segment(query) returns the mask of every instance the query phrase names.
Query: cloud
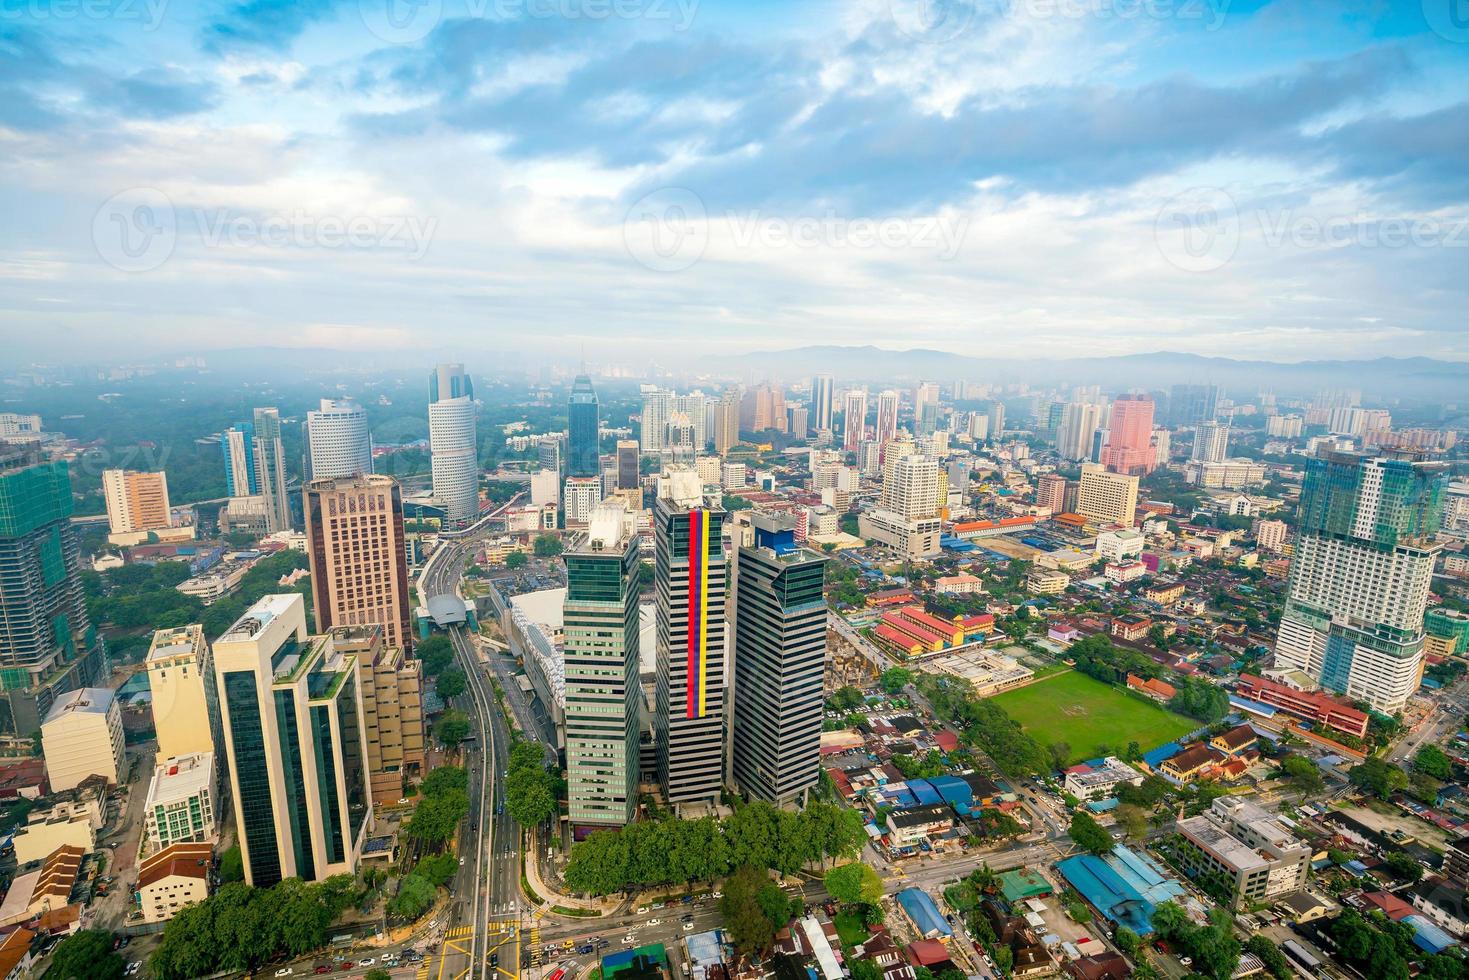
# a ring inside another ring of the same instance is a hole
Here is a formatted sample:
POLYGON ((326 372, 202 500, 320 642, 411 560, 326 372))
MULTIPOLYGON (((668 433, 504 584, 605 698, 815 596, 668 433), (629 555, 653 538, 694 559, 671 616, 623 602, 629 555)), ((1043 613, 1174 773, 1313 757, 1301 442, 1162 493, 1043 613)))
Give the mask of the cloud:
POLYGON ((286 49, 309 25, 331 18, 348 0, 247 0, 229 7, 205 26, 202 37, 209 50, 222 51, 239 48, 264 48, 278 51, 286 49))

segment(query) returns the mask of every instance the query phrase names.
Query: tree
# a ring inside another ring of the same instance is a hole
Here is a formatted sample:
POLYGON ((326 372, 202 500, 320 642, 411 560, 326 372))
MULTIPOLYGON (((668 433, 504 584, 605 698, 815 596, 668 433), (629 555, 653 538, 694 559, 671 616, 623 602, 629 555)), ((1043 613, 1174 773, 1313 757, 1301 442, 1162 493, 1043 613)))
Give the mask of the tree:
POLYGON ((1292 980, 1294 973, 1287 959, 1274 942, 1264 935, 1258 933, 1249 937, 1244 944, 1244 950, 1258 957, 1275 980, 1292 980))
POLYGON ((1370 756, 1349 771, 1348 776, 1350 782, 1359 789, 1385 800, 1408 786, 1408 776, 1401 769, 1388 763, 1380 757, 1370 756))
POLYGON ((1453 777, 1453 764, 1448 755, 1435 745, 1425 745, 1416 752, 1413 761, 1413 767, 1416 771, 1440 780, 1447 780, 1453 777))
POLYGON ((882 672, 879 681, 884 691, 891 695, 895 695, 901 692, 913 679, 913 672, 903 667, 892 667, 882 672))
POLYGON ((436 634, 429 637, 418 644, 416 652, 422 664, 423 672, 430 677, 435 677, 441 673, 452 663, 454 656, 454 649, 450 640, 445 636, 436 634))
POLYGON ((421 876, 437 887, 443 887, 453 880, 458 865, 456 857, 451 851, 422 858, 413 869, 413 873, 421 876))
POLYGON ((527 565, 529 560, 525 553, 520 551, 515 551, 507 555, 504 563, 506 568, 512 570, 519 569, 527 565))
POLYGON ((724 884, 720 907, 726 929, 736 950, 746 955, 763 954, 773 943, 776 927, 762 907, 759 898, 761 890, 771 883, 765 874, 748 864, 734 872, 724 884))
POLYGON ((1403 851, 1391 851, 1384 858, 1384 864, 1397 876, 1415 882, 1422 878, 1424 871, 1423 865, 1415 858, 1403 851))
POLYGON ((236 845, 224 851, 221 855, 219 865, 219 877, 221 885, 244 880, 243 859, 240 847, 236 845))
POLYGON ((865 699, 860 689, 853 686, 848 685, 837 689, 827 700, 827 708, 833 711, 846 713, 864 704, 865 699))
POLYGON ((883 974, 881 968, 872 960, 862 959, 850 962, 849 967, 853 980, 882 980, 883 974))
POLYGON ((429 880, 415 872, 407 875, 401 880, 398 893, 387 903, 387 912, 393 918, 404 921, 413 921, 417 919, 432 906, 436 892, 435 886, 429 880))
POLYGON ((470 725, 467 717, 464 712, 451 709, 444 712, 435 726, 435 735, 439 742, 447 747, 456 746, 469 736, 470 730, 470 725))
POLYGON ((1318 794, 1324 789, 1324 780, 1317 765, 1308 758, 1294 754, 1285 757, 1281 763, 1282 773, 1295 789, 1299 791, 1302 798, 1318 794))
POLYGON ((527 769, 523 769, 509 774, 506 779, 506 807, 512 818, 523 827, 533 827, 554 817, 557 811, 557 801, 545 777, 546 773, 527 769))
POLYGON ((113 938, 111 933, 100 929, 86 929, 66 937, 57 946, 53 954, 52 966, 46 976, 67 980, 119 980, 124 976, 125 964, 121 956, 113 951, 113 938))
POLYGON ((872 867, 861 863, 850 863, 833 867, 825 875, 824 882, 827 890, 832 897, 845 905, 874 904, 880 901, 883 895, 883 885, 880 877, 872 867))
POLYGON ((1118 825, 1122 828, 1129 839, 1135 841, 1140 840, 1146 836, 1148 829, 1148 820, 1146 811, 1137 806, 1129 804, 1119 804, 1115 816, 1118 825))
POLYGON ((386 969, 378 968, 373 968, 363 975, 362 980, 392 980, 391 975, 386 969))
POLYGON ((464 673, 456 668, 450 668, 442 672, 437 679, 436 688, 440 696, 444 698, 452 698, 463 694, 468 687, 464 673))
POLYGON ((1104 855, 1112 852, 1116 844, 1108 832, 1098 824, 1090 814, 1083 811, 1073 815, 1068 832, 1073 842, 1081 849, 1096 855, 1104 855))
POLYGON ((419 789, 424 797, 437 796, 452 790, 467 791, 468 783, 468 773, 463 767, 450 765, 441 765, 430 771, 422 780, 419 789))
POLYGON ((536 537, 533 546, 534 554, 538 557, 552 557, 562 553, 562 543, 557 535, 547 534, 541 534, 536 537))
POLYGON ((402 827, 402 831, 407 837, 428 849, 438 850, 452 838, 459 823, 468 812, 468 796, 463 790, 449 790, 437 795, 426 797, 420 800, 410 818, 402 827))
POLYGON ((1140 939, 1135 931, 1126 926, 1119 926, 1114 936, 1114 940, 1119 949, 1129 957, 1135 957, 1140 947, 1140 939))

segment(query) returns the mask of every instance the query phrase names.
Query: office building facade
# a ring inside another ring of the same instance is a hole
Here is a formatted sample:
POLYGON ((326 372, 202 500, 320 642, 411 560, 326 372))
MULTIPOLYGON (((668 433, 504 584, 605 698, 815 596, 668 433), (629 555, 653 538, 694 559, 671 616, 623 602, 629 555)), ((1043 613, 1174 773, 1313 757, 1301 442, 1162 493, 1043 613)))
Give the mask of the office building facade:
POLYGON ((1440 548, 1432 538, 1439 525, 1445 465, 1400 458, 1329 452, 1307 460, 1287 597, 1276 644, 1276 666, 1304 670, 1327 690, 1360 700, 1389 715, 1401 709, 1420 683, 1423 670, 1424 621, 1434 562, 1440 548))
POLYGON ((279 411, 275 408, 255 408, 253 415, 255 469, 259 495, 264 499, 267 511, 267 527, 271 533, 291 529, 288 476, 286 468, 279 411))
POLYGON ((354 873, 371 820, 360 693, 355 658, 334 649, 329 637, 308 636, 303 597, 293 594, 263 596, 214 643, 214 662, 235 821, 247 884, 267 888, 290 876, 313 882, 338 873, 354 873))
POLYGON ((816 432, 831 432, 833 427, 834 399, 834 379, 832 375, 823 374, 812 377, 809 422, 816 432))
POLYGON ((863 389, 854 389, 846 392, 843 399, 843 451, 855 452, 865 437, 867 406, 867 391, 863 389))
POLYGON ((221 445, 224 461, 227 495, 231 497, 255 496, 260 492, 255 466, 253 426, 249 423, 242 423, 231 427, 221 434, 221 445))
POLYGON ((170 527, 171 517, 166 472, 140 472, 117 469, 103 470, 102 486, 110 530, 115 535, 170 527))
POLYGON ((318 409, 307 412, 306 437, 308 466, 307 479, 330 479, 372 473, 371 439, 366 411, 359 405, 349 400, 321 399, 318 409))
POLYGON ((1077 496, 1076 512, 1096 523, 1114 523, 1129 527, 1134 524, 1139 484, 1139 477, 1113 473, 1097 462, 1083 464, 1077 496))
POLYGON ((474 520, 479 512, 476 412, 472 379, 464 372, 462 364, 440 364, 430 376, 429 429, 433 494, 442 504, 446 520, 452 525, 463 525, 474 520))
POLYGON ((826 609, 823 592, 825 558, 795 545, 795 520, 757 514, 753 519, 755 545, 736 554, 732 774, 736 787, 754 798, 780 805, 803 799, 819 779, 823 681, 826 653, 826 609))
POLYGON ((335 626, 381 625, 387 646, 409 648, 412 641, 401 487, 388 476, 360 475, 337 479, 314 479, 303 488, 303 501, 316 630, 323 633, 335 626))
POLYGON ((1195 425, 1205 421, 1216 420, 1219 391, 1216 385, 1208 384, 1178 384, 1172 386, 1169 398, 1169 421, 1174 427, 1195 425))
POLYGON ((580 373, 574 381, 568 403, 567 475, 582 477, 596 476, 600 473, 599 458, 600 419, 598 399, 589 377, 580 373))
POLYGON ((625 535, 622 508, 601 508, 593 514, 588 534, 579 546, 566 554, 567 588, 563 609, 564 708, 569 820, 575 826, 620 826, 635 818, 637 807, 641 690, 639 678, 638 546, 635 535, 625 535))
POLYGON ((26 736, 38 730, 58 695, 74 688, 101 683, 107 675, 105 646, 90 625, 81 580, 82 563, 77 530, 71 523, 73 498, 67 462, 46 460, 36 447, 0 443, 0 731, 26 736))
POLYGON ((217 751, 220 731, 219 709, 213 671, 211 650, 205 638, 202 625, 192 625, 155 631, 146 658, 158 760, 217 751))
POLYGON ((1101 451, 1100 462, 1110 470, 1126 475, 1146 475, 1154 469, 1156 463, 1152 441, 1154 410, 1154 403, 1150 397, 1143 395, 1123 395, 1113 403, 1107 441, 1101 451))
POLYGON ((660 478, 654 513, 657 632, 657 672, 655 733, 659 780, 669 804, 704 803, 717 799, 723 783, 724 768, 727 565, 723 541, 724 512, 707 504, 696 472, 676 468, 660 478))
MULTIPOLYGON (((897 438, 900 397, 899 391, 886 390, 878 394, 876 410, 875 429, 873 438, 879 445, 883 446, 897 438)), ((863 412, 865 416, 865 396, 863 412)))

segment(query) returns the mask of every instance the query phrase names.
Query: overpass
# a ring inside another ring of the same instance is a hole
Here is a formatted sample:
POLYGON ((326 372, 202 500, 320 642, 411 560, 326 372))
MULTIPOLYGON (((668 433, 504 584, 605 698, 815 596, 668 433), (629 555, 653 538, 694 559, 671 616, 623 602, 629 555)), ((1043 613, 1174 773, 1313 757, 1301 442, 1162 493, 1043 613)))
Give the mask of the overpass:
POLYGON ((497 508, 485 513, 465 528, 442 532, 438 536, 438 543, 421 570, 415 587, 419 608, 426 611, 437 627, 444 628, 465 623, 469 616, 465 601, 455 593, 460 569, 450 567, 450 563, 460 560, 463 553, 460 544, 482 534, 497 520, 503 520, 505 512, 526 495, 522 491, 497 508))

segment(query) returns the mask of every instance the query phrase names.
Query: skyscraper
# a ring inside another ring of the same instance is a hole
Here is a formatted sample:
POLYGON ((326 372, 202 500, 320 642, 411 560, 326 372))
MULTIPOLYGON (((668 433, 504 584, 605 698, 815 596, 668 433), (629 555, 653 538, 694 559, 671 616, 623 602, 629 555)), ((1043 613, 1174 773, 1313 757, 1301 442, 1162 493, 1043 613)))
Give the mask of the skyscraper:
POLYGON ((139 472, 116 469, 103 470, 102 485, 110 529, 113 534, 120 534, 160 529, 170 527, 171 517, 166 473, 162 471, 154 472, 139 472))
POLYGON ((387 646, 409 648, 412 642, 401 489, 396 481, 386 476, 360 475, 337 479, 318 479, 308 482, 302 491, 316 630, 323 633, 336 626, 381 625, 387 646))
POLYGON ((247 884, 266 888, 294 875, 308 882, 355 871, 367 830, 371 827, 364 732, 356 658, 335 648, 329 636, 308 637, 301 595, 265 595, 214 643, 214 663, 236 826, 247 884))
POLYGON ((787 431, 795 440, 804 440, 809 438, 809 409, 803 405, 790 405, 787 409, 787 431))
POLYGON ((597 476, 600 472, 599 455, 600 424, 598 399, 588 376, 580 373, 574 381, 568 404, 568 446, 567 475, 579 477, 597 476))
POLYGON ((220 720, 211 653, 201 625, 192 625, 155 631, 146 658, 158 760, 200 753, 216 753, 220 732, 220 720))
POLYGON ((1057 453, 1064 459, 1075 461, 1089 459, 1092 443, 1100 422, 1101 410, 1099 406, 1085 402, 1071 402, 1064 407, 1057 433, 1057 453))
POLYGON ((924 405, 931 404, 938 405, 940 397, 940 386, 934 382, 923 381, 918 383, 914 389, 913 406, 915 426, 922 423, 924 405))
POLYGON ((348 400, 321 399, 319 409, 307 412, 306 435, 310 479, 326 479, 372 473, 371 441, 366 412, 360 405, 348 400))
POLYGON ((641 388, 641 406, 639 431, 641 448, 644 453, 660 453, 664 451, 666 443, 668 422, 672 409, 672 393, 653 385, 644 384, 641 388))
POLYGON ((898 429, 898 416, 900 397, 898 391, 886 390, 879 394, 877 401, 874 440, 880 445, 885 445, 896 438, 898 429))
POLYGON ((1439 549, 1432 536, 1439 527, 1445 464, 1343 453, 1327 453, 1308 459, 1299 510, 1299 529, 1290 568, 1289 588, 1276 645, 1276 666, 1302 669, 1329 690, 1365 701, 1383 713, 1399 712, 1420 683, 1423 669, 1423 624, 1434 561, 1439 549))
POLYGON ((1230 428, 1228 424, 1211 421, 1206 421, 1196 424, 1191 460, 1196 462, 1223 463, 1227 457, 1230 428))
POLYGON ((241 423, 228 429, 222 434, 221 441, 225 467, 227 495, 231 497, 255 496, 260 492, 255 466, 253 426, 249 423, 241 423))
POLYGON ((809 421, 812 427, 818 432, 824 431, 828 432, 832 431, 834 400, 834 379, 831 375, 821 374, 814 377, 812 381, 809 421))
POLYGON ((70 522, 74 502, 66 461, 47 461, 37 447, 0 443, 0 731, 25 737, 38 730, 56 698, 69 690, 102 683, 107 674, 105 648, 90 624, 81 583, 82 562, 76 529, 70 522))
POLYGON ((288 483, 279 411, 275 408, 255 408, 253 418, 255 469, 259 495, 264 498, 267 516, 267 527, 270 532, 289 530, 291 526, 288 483))
POLYGON ((637 810, 641 689, 639 675, 638 549, 636 535, 625 535, 623 508, 599 508, 592 516, 589 532, 581 544, 566 554, 567 590, 563 606, 566 752, 568 777, 569 816, 573 825, 616 826, 632 821, 637 810))
POLYGON ((816 785, 819 778, 827 615, 823 596, 824 558, 795 544, 794 518, 759 514, 753 518, 755 545, 736 554, 737 575, 735 625, 732 774, 735 785, 755 799, 781 804, 795 801, 816 785))
POLYGON ((472 381, 459 363, 440 364, 430 376, 429 423, 433 493, 441 502, 447 519, 451 524, 464 524, 476 518, 479 510, 477 444, 474 396, 472 381))
POLYGON ((1107 441, 1101 451, 1100 462, 1112 471, 1126 475, 1146 475, 1154 469, 1155 461, 1152 439, 1154 404, 1151 398, 1145 395, 1122 395, 1113 403, 1107 441))
POLYGON ((708 506, 697 473, 680 467, 661 477, 654 511, 657 630, 657 674, 655 732, 659 779, 669 804, 702 803, 716 799, 722 786, 724 758, 725 662, 727 565, 723 544, 724 511, 708 506))
POLYGON ((1169 422, 1176 427, 1194 425, 1200 422, 1215 420, 1217 416, 1218 390, 1217 386, 1210 384, 1177 384, 1172 386, 1169 399, 1169 422))
POLYGON ((714 415, 714 434, 713 439, 716 453, 722 456, 739 443, 739 419, 741 396, 738 388, 733 388, 724 392, 716 405, 714 415))
POLYGON ((1037 485, 1036 500, 1037 506, 1048 508, 1053 515, 1064 512, 1067 479, 1059 473, 1047 473, 1039 477, 1037 485))
POLYGON ((634 440, 617 440, 616 447, 617 489, 638 489, 641 485, 639 444, 634 440))
POLYGON ((845 393, 843 401, 843 450, 850 452, 856 451, 864 437, 867 408, 867 391, 863 389, 852 389, 845 393))

